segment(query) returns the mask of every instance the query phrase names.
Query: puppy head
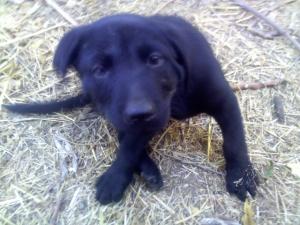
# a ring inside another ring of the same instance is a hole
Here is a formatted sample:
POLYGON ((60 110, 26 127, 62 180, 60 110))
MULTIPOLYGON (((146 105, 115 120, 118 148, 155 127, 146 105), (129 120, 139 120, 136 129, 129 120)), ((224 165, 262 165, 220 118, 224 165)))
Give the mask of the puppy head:
POLYGON ((157 130, 164 127, 170 116, 171 99, 176 91, 182 75, 182 71, 181 67, 176 60, 176 51, 161 31, 154 27, 147 18, 133 15, 118 15, 102 19, 92 24, 73 29, 63 37, 56 51, 54 59, 54 66, 59 73, 66 74, 68 67, 73 67, 78 71, 83 87, 83 91, 91 97, 97 109, 103 113, 113 124, 119 130, 141 129, 141 131, 150 130, 157 130))

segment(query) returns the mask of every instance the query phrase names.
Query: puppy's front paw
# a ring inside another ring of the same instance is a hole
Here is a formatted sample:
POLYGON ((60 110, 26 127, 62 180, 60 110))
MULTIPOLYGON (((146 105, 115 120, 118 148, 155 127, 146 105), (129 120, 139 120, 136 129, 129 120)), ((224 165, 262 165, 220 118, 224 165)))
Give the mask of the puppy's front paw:
POLYGON ((161 176, 160 171, 157 169, 153 169, 155 170, 146 170, 141 172, 141 175, 145 181, 148 188, 150 188, 150 190, 156 191, 160 189, 163 185, 163 180, 161 176))
POLYGON ((99 178, 96 184, 96 198, 100 203, 104 205, 108 204, 112 202, 116 202, 120 201, 122 197, 125 190, 132 180, 133 175, 131 174, 133 173, 127 173, 119 169, 119 170, 112 167, 111 167, 100 177, 99 178))
POLYGON ((236 195, 241 201, 245 201, 248 192, 250 193, 252 197, 254 197, 256 193, 256 186, 258 186, 259 182, 257 175, 254 169, 250 163, 249 162, 248 166, 242 165, 236 165, 232 166, 226 170, 226 186, 229 193, 232 194, 236 195))
POLYGON ((148 156, 146 155, 142 160, 139 166, 139 172, 141 176, 142 176, 146 183, 147 187, 154 191, 156 191, 160 189, 163 185, 163 180, 160 172, 159 169, 152 159, 148 156))

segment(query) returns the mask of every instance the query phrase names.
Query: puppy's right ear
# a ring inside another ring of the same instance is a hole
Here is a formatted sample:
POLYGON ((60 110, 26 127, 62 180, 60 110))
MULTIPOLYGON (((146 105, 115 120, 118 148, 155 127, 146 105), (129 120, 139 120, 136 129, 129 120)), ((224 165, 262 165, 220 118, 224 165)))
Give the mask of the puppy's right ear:
POLYGON ((56 72, 64 76, 66 74, 69 67, 74 66, 74 63, 76 59, 77 58, 83 41, 83 37, 85 32, 85 27, 79 27, 73 29, 65 34, 59 43, 54 56, 53 65, 56 72))

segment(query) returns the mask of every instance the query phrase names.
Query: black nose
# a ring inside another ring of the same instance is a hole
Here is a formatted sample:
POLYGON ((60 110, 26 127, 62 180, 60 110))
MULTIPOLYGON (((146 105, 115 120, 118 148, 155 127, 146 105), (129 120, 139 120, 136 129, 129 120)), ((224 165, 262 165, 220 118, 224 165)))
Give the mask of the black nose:
POLYGON ((141 102, 139 103, 134 103, 128 104, 128 105, 125 110, 125 117, 126 121, 130 122, 143 121, 147 121, 151 120, 154 116, 155 113, 153 104, 146 102, 141 102))

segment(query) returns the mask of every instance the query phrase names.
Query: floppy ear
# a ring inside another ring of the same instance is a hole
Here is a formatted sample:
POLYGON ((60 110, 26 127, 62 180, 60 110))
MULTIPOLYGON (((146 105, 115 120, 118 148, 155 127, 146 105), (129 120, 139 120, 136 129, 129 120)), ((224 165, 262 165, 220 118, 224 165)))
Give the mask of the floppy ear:
POLYGON ((60 74, 64 76, 66 74, 69 67, 74 66, 74 63, 78 55, 80 48, 82 44, 83 38, 85 31, 84 27, 79 27, 73 29, 65 34, 59 43, 54 56, 53 65, 56 71, 60 74))
POLYGON ((190 28, 190 25, 188 24, 180 18, 173 16, 162 16, 156 15, 148 18, 156 25, 154 27, 158 28, 163 34, 165 38, 172 50, 174 54, 174 62, 176 63, 176 67, 180 69, 180 79, 184 80, 184 73, 188 73, 189 67, 189 58, 190 54, 188 53, 189 45, 188 41, 186 37, 185 31, 184 31, 187 27, 190 28))
POLYGON ((201 77, 206 75, 212 73, 212 71, 220 70, 219 67, 220 67, 211 49, 209 44, 203 35, 194 27, 189 23, 183 19, 179 17, 173 16, 153 16, 149 17, 154 24, 164 35, 168 42, 175 52, 177 64, 184 70, 184 74, 199 74, 202 76, 184 76, 184 82, 186 86, 193 86, 194 82, 193 78, 201 79, 201 77))

